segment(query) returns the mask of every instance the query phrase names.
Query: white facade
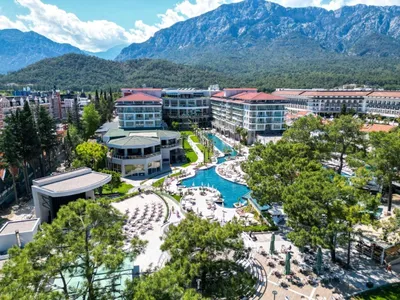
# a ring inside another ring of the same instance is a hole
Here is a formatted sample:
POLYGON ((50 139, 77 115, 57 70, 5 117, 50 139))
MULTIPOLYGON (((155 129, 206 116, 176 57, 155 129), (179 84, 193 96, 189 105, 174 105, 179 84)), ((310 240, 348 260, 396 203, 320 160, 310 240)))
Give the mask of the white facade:
POLYGON ((28 243, 33 240, 33 238, 37 231, 40 224, 40 219, 38 218, 36 219, 24 220, 18 221, 14 221, 6 222, 0 229, 0 254, 5 252, 9 249, 15 245, 23 247, 28 243))
POLYGON ((269 134, 284 131, 285 99, 278 97, 274 97, 264 93, 258 93, 253 89, 234 89, 215 94, 211 99, 212 118, 213 116, 212 126, 223 133, 235 138, 237 137, 236 128, 244 128, 248 132, 247 141, 250 144, 254 142, 258 134, 269 134))
POLYGON ((106 184, 111 181, 111 175, 92 171, 90 168, 82 168, 73 171, 54 175, 34 180, 32 184, 32 193, 34 201, 36 217, 40 218, 44 222, 48 222, 55 218, 58 208, 66 203, 75 199, 82 198, 89 199, 87 198, 95 199, 94 190, 106 184))
POLYGON ((297 111, 303 110, 318 114, 335 114, 340 113, 344 105, 347 110, 351 110, 357 113, 369 113, 387 117, 398 118, 400 115, 400 91, 384 91, 362 90, 323 90, 325 89, 312 90, 278 89, 273 94, 288 98, 289 102, 286 109, 297 111))
POLYGON ((119 127, 127 129, 145 129, 162 128, 162 110, 161 89, 122 89, 122 93, 123 97, 117 100, 115 105, 119 120, 119 127))
POLYGON ((110 132, 106 133, 103 138, 109 148, 108 159, 110 169, 121 173, 122 176, 129 176, 142 177, 154 174, 163 170, 163 165, 178 162, 182 155, 180 134, 177 132, 160 130, 150 131, 129 131, 123 132, 110 130, 110 132), (122 134, 126 136, 121 137, 122 134))

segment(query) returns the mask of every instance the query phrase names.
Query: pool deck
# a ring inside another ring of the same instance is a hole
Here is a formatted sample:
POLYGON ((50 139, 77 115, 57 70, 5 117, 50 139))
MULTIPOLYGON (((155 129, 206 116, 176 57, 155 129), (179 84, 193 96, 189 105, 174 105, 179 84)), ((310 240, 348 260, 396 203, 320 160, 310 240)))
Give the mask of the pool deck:
POLYGON ((231 221, 235 216, 239 218, 235 208, 226 208, 218 204, 210 205, 207 203, 213 203, 213 199, 217 198, 220 193, 216 189, 210 188, 192 187, 194 188, 185 188, 185 193, 190 192, 194 195, 187 195, 182 198, 181 203, 182 209, 184 206, 186 210, 189 206, 193 212, 198 215, 208 219, 220 222, 223 224, 226 222, 231 221))
POLYGON ((236 164, 245 161, 245 157, 239 157, 236 159, 232 160, 228 160, 220 164, 216 167, 216 172, 218 175, 226 180, 230 181, 234 183, 245 185, 247 186, 246 181, 243 179, 235 179, 238 178, 243 178, 247 174, 242 171, 242 170, 240 166, 233 166, 236 164), (235 171, 232 171, 234 167, 235 171))
POLYGON ((166 225, 172 223, 178 223, 185 216, 179 215, 175 212, 179 211, 179 207, 175 202, 167 200, 171 213, 174 206, 174 212, 170 216, 167 224, 164 224, 164 220, 167 210, 164 202, 158 195, 151 193, 153 194, 142 194, 117 203, 112 203, 112 205, 124 214, 129 210, 128 216, 132 222, 138 222, 138 224, 133 225, 129 224, 125 225, 124 232, 129 234, 132 229, 132 234, 137 234, 141 240, 146 240, 148 243, 144 253, 139 255, 134 262, 135 265, 139 265, 141 272, 162 265, 165 260, 165 254, 160 249, 160 247, 163 242, 160 238, 163 234, 166 225), (149 221, 153 205, 155 203, 156 211, 162 211, 162 216, 159 221, 153 220, 149 221), (143 230, 143 224, 147 224, 152 225, 152 229, 148 230, 143 230), (149 210, 149 214, 145 217, 142 217, 147 206, 149 210), (137 210, 136 217, 134 217, 136 209, 137 210), (142 230, 146 233, 141 234, 142 230))

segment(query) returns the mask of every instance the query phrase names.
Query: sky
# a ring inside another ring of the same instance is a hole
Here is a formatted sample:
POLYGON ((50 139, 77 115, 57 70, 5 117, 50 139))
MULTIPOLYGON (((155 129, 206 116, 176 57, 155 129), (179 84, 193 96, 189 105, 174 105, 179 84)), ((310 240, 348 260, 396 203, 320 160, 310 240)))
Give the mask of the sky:
MULTIPOLYGON (((0 29, 14 28, 24 31, 34 31, 54 41, 61 43, 68 43, 83 50, 92 51, 103 51, 117 45, 143 42, 153 36, 158 30, 169 27, 176 23, 199 15, 214 9, 221 5, 242 1, 240 0, 0 0, 0 29)), ((400 0, 271 0, 285 6, 293 7, 316 6, 323 7, 327 9, 337 9, 345 5, 365 4, 370 5, 400 5, 400 0)))

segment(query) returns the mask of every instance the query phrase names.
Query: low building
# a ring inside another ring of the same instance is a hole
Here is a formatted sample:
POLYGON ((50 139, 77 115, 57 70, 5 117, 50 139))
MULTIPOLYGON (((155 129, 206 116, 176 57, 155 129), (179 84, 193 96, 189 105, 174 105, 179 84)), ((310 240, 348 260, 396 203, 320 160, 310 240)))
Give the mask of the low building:
POLYGON ((119 119, 119 127, 125 129, 149 129, 162 128, 162 108, 161 89, 145 88, 122 88, 122 97, 116 100, 115 106, 119 119))
POLYGON ((298 89, 277 89, 273 94, 278 96, 285 97, 290 101, 287 105, 287 109, 293 111, 308 111, 312 113, 334 115, 340 113, 343 107, 356 113, 372 114, 379 115, 386 117, 397 118, 400 116, 400 91, 375 91, 370 89, 362 90, 341 90, 337 89, 333 90, 319 89, 306 90, 298 89))
POLYGON ((132 131, 117 129, 111 129, 103 135, 103 140, 109 149, 108 158, 109 169, 120 172, 122 176, 133 176, 142 177, 157 173, 163 170, 163 165, 168 165, 174 163, 180 162, 184 160, 184 155, 181 143, 181 137, 179 132, 163 130, 154 130, 132 131))
POLYGON ((33 180, 32 185, 32 192, 34 201, 36 217, 40 218, 42 222, 50 222, 55 218, 60 207, 80 198, 87 199, 89 198, 94 199, 94 190, 106 184, 111 181, 111 175, 92 171, 90 168, 82 168, 76 170, 33 180))
POLYGON ((214 94, 218 92, 218 90, 211 89, 205 90, 191 89, 162 89, 163 111, 163 119, 170 127, 173 122, 179 122, 179 129, 189 129, 193 123, 202 128, 209 127, 211 116, 210 97, 214 94))
POLYGON ((251 144, 255 142, 258 135, 265 135, 283 133, 284 127, 285 105, 289 102, 286 98, 261 92, 257 92, 257 89, 249 88, 235 88, 231 89, 227 89, 215 94, 211 97, 212 127, 218 131, 235 139, 239 139, 237 132, 238 127, 245 129, 247 132, 247 143, 251 144))
POLYGON ((37 231, 40 224, 40 218, 25 220, 15 221, 10 221, 5 223, 0 229, 0 255, 7 253, 8 249, 16 245, 20 247, 24 247, 28 243, 33 240, 33 238, 37 231))

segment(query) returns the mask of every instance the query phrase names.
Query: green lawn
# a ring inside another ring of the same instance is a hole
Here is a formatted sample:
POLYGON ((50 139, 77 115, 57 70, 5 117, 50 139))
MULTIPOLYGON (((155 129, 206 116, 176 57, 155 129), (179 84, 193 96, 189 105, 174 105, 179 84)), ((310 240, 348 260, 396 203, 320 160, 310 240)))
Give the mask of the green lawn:
POLYGON ((180 202, 181 198, 181 196, 176 194, 172 194, 171 196, 176 200, 179 202, 180 202))
POLYGON ((157 188, 158 187, 162 187, 164 183, 165 179, 165 177, 162 178, 156 181, 152 184, 152 186, 157 188))
POLYGON ((205 147, 201 144, 196 144, 199 149, 203 152, 204 156, 204 161, 206 162, 210 162, 210 158, 212 155, 212 153, 210 153, 207 151, 205 151, 205 147))
POLYGON ((105 195, 114 193, 118 193, 122 195, 127 194, 129 190, 133 187, 132 185, 124 182, 122 182, 120 186, 121 187, 115 188, 117 189, 110 190, 108 185, 106 185, 103 187, 102 194, 105 195))
POLYGON ((197 136, 194 135, 190 137, 191 140, 196 143, 199 143, 199 140, 197 136))
POLYGON ((367 291, 363 293, 352 298, 352 300, 398 300, 400 297, 400 283, 397 283, 383 287, 371 290, 372 291, 367 291))
POLYGON ((194 135, 193 131, 180 131, 181 135, 186 134, 187 136, 194 135))
POLYGON ((185 151, 185 155, 188 161, 187 163, 182 166, 185 167, 189 165, 194 162, 196 162, 198 158, 197 155, 191 147, 188 141, 186 140, 184 140, 183 147, 185 151))

